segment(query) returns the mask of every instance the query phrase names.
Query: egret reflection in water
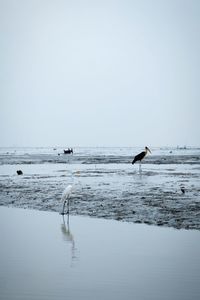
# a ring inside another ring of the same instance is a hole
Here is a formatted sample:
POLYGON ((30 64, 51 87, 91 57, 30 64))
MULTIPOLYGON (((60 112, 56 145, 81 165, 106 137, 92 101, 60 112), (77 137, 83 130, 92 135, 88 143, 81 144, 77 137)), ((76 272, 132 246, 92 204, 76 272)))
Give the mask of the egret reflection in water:
POLYGON ((70 217, 68 213, 67 218, 67 222, 65 222, 65 218, 63 214, 62 219, 63 221, 61 225, 61 230, 63 238, 64 241, 68 243, 71 247, 71 266, 73 266, 73 262, 74 262, 78 259, 77 254, 77 248, 75 246, 75 242, 73 234, 71 233, 70 226, 70 221, 69 223, 70 217))

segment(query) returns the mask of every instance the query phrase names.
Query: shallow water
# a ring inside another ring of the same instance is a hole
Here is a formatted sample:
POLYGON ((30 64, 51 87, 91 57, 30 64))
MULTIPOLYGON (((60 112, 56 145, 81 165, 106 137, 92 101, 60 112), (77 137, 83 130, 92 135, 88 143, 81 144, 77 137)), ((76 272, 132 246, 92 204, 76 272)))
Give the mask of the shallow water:
POLYGON ((0 256, 0 281, 1 299, 8 300, 27 299, 31 300, 52 299, 61 300, 65 299, 88 300, 92 299, 103 300, 125 299, 150 300, 189 300, 199 300, 200 288, 200 266, 199 262, 200 242, 200 232, 196 230, 180 230, 120 222, 83 217, 72 216, 68 219, 63 217, 56 213, 42 212, 28 210, 0 207, 0 235, 1 239, 0 256))
POLYGON ((200 229, 200 149, 194 148, 183 149, 171 148, 152 148, 152 154, 147 156, 144 160, 141 172, 138 164, 132 165, 133 156, 142 150, 138 148, 74 148, 74 155, 63 155, 63 149, 43 148, 0 148, 0 188, 1 192, 0 205, 21 207, 52 211, 62 211, 61 195, 64 189, 68 184, 72 183, 74 187, 70 200, 70 214, 86 215, 98 217, 139 223, 143 223, 180 228, 200 229), (15 173, 19 169, 23 170, 23 175, 19 176, 15 173), (180 190, 184 188, 185 194, 180 190))

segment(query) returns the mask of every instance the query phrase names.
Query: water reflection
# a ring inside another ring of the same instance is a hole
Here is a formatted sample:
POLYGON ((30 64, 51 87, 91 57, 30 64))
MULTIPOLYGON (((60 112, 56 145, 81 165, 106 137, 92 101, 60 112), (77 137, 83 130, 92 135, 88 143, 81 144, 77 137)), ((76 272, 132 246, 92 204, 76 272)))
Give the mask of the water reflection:
POLYGON ((64 241, 68 243, 71 247, 70 251, 71 253, 71 267, 73 267, 75 262, 76 261, 78 260, 77 251, 77 249, 75 245, 75 240, 73 234, 71 233, 70 226, 70 218, 69 213, 66 217, 67 217, 67 222, 65 222, 65 216, 63 214, 62 219, 63 223, 61 225, 61 230, 63 238, 64 241))

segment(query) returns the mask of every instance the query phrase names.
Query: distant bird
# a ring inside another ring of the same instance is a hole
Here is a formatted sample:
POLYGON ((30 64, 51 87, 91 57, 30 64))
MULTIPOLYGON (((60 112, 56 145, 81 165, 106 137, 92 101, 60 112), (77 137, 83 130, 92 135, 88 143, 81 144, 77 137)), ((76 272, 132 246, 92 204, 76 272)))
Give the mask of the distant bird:
POLYGON ((22 170, 18 170, 16 171, 17 175, 23 175, 23 174, 22 170))
POLYGON ((67 214, 69 214, 69 198, 72 192, 73 187, 72 185, 68 185, 64 190, 62 194, 61 200, 63 201, 63 209, 61 213, 63 215, 64 215, 64 211, 66 202, 67 202, 67 214))
POLYGON ((185 187, 183 186, 180 187, 182 193, 185 194, 185 187))
POLYGON ((140 161, 141 164, 141 160, 143 160, 145 156, 146 156, 148 151, 151 153, 150 149, 146 146, 145 149, 145 151, 143 151, 134 157, 133 162, 132 160, 132 164, 133 164, 138 161, 140 161))

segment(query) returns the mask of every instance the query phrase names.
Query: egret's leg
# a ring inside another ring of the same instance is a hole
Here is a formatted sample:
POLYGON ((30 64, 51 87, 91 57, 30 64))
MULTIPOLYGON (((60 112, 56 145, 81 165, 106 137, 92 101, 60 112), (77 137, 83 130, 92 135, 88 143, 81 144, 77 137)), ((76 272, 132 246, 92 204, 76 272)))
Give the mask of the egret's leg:
POLYGON ((67 213, 69 216, 69 199, 68 197, 67 204, 67 213))
POLYGON ((63 209, 61 214, 64 215, 64 210, 66 201, 64 201, 63 204, 63 209))

